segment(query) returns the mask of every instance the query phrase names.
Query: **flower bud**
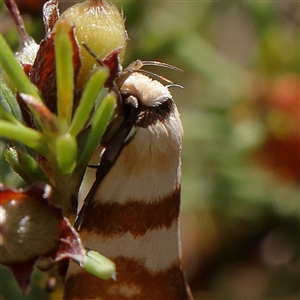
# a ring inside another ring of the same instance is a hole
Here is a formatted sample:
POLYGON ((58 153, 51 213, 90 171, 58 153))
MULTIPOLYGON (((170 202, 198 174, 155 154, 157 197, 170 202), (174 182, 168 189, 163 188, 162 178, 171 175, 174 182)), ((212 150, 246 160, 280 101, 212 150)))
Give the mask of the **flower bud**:
POLYGON ((43 270, 50 268, 54 263, 69 257, 79 262, 85 261, 85 250, 82 245, 76 230, 72 227, 67 219, 63 217, 61 209, 54 205, 51 199, 51 194, 52 190, 50 186, 40 182, 36 182, 24 191, 11 189, 0 184, 0 263, 10 268, 19 286, 24 294, 27 290, 29 286, 32 272, 35 264, 43 270))
POLYGON ((75 5, 66 10, 59 18, 65 18, 70 24, 75 26, 75 33, 80 49, 81 62, 82 64, 76 86, 81 89, 89 77, 91 72, 98 66, 94 58, 82 45, 83 42, 102 60, 111 53, 116 50, 121 49, 119 57, 122 60, 124 54, 127 41, 127 34, 125 28, 124 20, 118 9, 114 5, 103 0, 89 0, 75 5))
POLYGON ((35 193, 37 196, 12 190, 1 190, 0 207, 0 262, 4 264, 27 261, 39 256, 47 254, 55 248, 59 242, 61 235, 61 223, 62 218, 61 211, 54 206, 49 205, 49 203, 41 198, 40 192, 37 187, 31 188, 31 193, 35 193))

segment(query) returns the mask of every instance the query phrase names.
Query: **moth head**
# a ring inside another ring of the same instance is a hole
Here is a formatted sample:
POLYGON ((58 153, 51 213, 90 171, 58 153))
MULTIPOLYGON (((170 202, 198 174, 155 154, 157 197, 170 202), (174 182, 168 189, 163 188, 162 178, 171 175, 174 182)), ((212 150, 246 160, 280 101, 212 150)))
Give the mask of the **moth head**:
POLYGON ((168 88, 162 84, 158 81, 138 72, 134 72, 129 76, 127 78, 124 82, 120 89, 121 95, 126 96, 126 95, 136 97, 140 105, 146 107, 156 107, 160 105, 166 101, 172 98, 168 88))

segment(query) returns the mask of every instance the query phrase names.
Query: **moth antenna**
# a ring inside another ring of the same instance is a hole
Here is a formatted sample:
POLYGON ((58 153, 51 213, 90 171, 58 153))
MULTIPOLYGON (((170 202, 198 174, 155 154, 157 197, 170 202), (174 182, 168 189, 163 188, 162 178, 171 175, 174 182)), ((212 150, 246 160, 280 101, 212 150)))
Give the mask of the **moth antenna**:
POLYGON ((170 80, 162 76, 152 72, 146 70, 140 69, 141 70, 137 70, 133 72, 137 72, 145 74, 150 76, 151 77, 157 78, 170 84, 172 84, 174 83, 170 80))
POLYGON ((93 51, 85 42, 82 42, 83 47, 87 50, 89 54, 93 57, 100 66, 104 66, 103 62, 93 51))
POLYGON ((155 66, 162 67, 174 70, 179 72, 183 72, 183 70, 179 68, 169 64, 157 61, 142 61, 140 62, 144 65, 142 66, 155 66))
POLYGON ((178 84, 173 83, 166 85, 167 88, 172 87, 177 87, 183 89, 183 86, 182 86, 178 84))
POLYGON ((127 66, 123 72, 122 80, 121 78, 119 81, 119 85, 121 86, 124 82, 132 73, 137 72, 147 75, 153 78, 156 78, 169 84, 172 85, 173 83, 172 81, 162 76, 152 72, 142 69, 145 66, 155 66, 162 67, 181 72, 184 72, 181 69, 169 64, 157 61, 148 61, 136 60, 127 66))

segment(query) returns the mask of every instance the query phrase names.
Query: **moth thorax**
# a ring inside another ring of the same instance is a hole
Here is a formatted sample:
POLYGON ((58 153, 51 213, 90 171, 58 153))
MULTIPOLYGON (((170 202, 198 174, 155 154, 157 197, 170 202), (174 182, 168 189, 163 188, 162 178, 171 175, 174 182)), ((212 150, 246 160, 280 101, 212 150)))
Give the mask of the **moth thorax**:
POLYGON ((135 72, 128 77, 123 84, 121 88, 121 93, 134 95, 138 98, 142 105, 150 107, 154 107, 158 106, 167 100, 172 98, 172 97, 167 87, 162 84, 158 81, 154 80, 147 76, 137 72, 135 72))

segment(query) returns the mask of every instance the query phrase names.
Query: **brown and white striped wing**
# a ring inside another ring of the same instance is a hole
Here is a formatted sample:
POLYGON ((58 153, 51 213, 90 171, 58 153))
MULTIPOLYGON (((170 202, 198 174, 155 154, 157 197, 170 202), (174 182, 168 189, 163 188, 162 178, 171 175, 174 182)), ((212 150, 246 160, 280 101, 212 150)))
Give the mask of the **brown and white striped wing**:
MULTIPOLYGON (((85 207, 85 213, 81 216, 80 231, 80 236, 86 246, 97 251, 111 259, 116 263, 116 281, 111 280, 103 281, 85 272, 74 264, 70 266, 66 286, 66 299, 158 299, 191 299, 181 265, 178 220, 180 204, 180 194, 181 164, 180 155, 183 132, 179 115, 168 89, 159 83, 139 73, 135 73, 126 80, 121 90, 123 103, 130 103, 135 114, 135 121, 130 123, 125 117, 123 125, 127 125, 127 134, 119 145, 119 150, 117 156, 108 144, 98 169, 96 181, 88 197, 85 207), (114 162, 109 160, 114 156, 114 162), (146 87, 147 91, 141 92, 146 87), (89 285, 89 290, 84 289, 89 285)), ((127 107, 124 111, 129 113, 128 118, 132 118, 132 111, 127 107)))

